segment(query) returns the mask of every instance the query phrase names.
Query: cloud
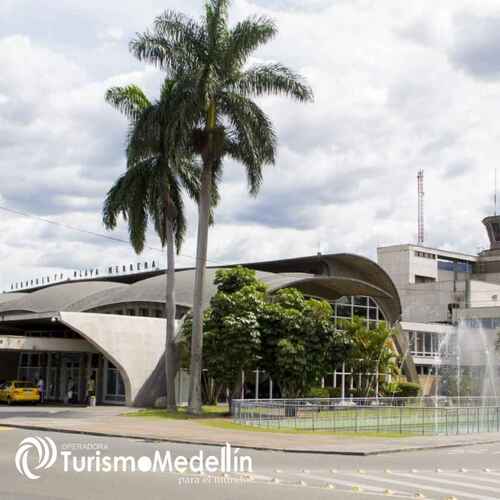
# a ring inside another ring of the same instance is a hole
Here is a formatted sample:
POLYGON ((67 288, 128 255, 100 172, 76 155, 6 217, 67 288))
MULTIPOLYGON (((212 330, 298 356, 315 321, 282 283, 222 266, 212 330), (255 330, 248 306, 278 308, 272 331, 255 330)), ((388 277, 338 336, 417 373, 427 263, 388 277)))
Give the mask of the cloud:
POLYGON ((475 77, 487 80, 500 79, 500 14, 487 16, 475 15, 468 12, 459 14, 454 17, 454 33, 456 40, 450 51, 450 58, 453 63, 475 77))
MULTIPOLYGON (((437 3, 357 0, 299 2, 295 0, 234 0, 231 20, 255 13, 273 16, 279 27, 279 36, 255 55, 258 61, 281 61, 305 75, 315 91, 315 103, 306 105, 275 97, 258 100, 275 124, 279 139, 278 164, 266 170, 262 190, 257 198, 249 198, 242 166, 226 162, 221 202, 216 211, 216 224, 210 233, 209 260, 211 264, 278 258, 325 252, 347 251, 375 257, 377 245, 416 241, 416 172, 425 169, 427 244, 476 253, 478 245, 486 246, 486 235, 479 221, 489 213, 492 190, 492 167, 496 162, 500 129, 496 110, 500 99, 497 1, 445 0, 437 3)), ((0 29, 0 205, 46 217, 64 224, 104 233, 100 212, 104 195, 123 169, 127 121, 103 101, 104 90, 113 85, 139 83, 152 98, 158 93, 162 74, 132 59, 127 44, 136 31, 144 30, 167 5, 160 0, 143 3, 132 0, 87 1, 61 0, 48 5, 34 0, 5 0, 0 3, 0 18, 9 20, 0 29)), ((157 250, 149 249, 139 259, 128 245, 2 212, 0 288, 13 281, 65 269, 101 267, 163 257, 157 250)), ((178 261, 180 266, 193 266, 196 246, 196 208, 188 202, 189 231, 178 261)), ((201 0, 173 0, 168 6, 198 18, 201 12, 201 0)), ((112 235, 127 240, 127 228, 123 223, 112 235)), ((151 248, 160 246, 153 233, 148 240, 151 248)))

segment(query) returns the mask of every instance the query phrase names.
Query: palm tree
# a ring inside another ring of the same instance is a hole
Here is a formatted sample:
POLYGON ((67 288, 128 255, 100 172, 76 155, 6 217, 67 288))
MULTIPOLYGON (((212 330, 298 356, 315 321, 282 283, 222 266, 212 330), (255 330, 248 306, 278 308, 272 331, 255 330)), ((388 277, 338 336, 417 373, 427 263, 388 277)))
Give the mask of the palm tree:
POLYGON ((168 11, 156 18, 153 29, 137 35, 129 47, 138 59, 152 62, 170 74, 180 75, 179 85, 182 90, 176 97, 181 114, 177 118, 176 130, 179 144, 190 146, 202 158, 196 264, 193 305, 193 328, 190 367, 190 414, 201 413, 201 382, 203 334, 203 296, 205 285, 211 188, 221 176, 223 158, 228 157, 241 163, 246 171, 250 194, 257 195, 261 184, 263 167, 275 163, 277 140, 271 121, 252 98, 267 95, 285 95, 302 102, 312 100, 312 91, 300 76, 278 63, 261 64, 248 67, 248 60, 252 53, 277 35, 277 29, 273 21, 266 17, 252 17, 237 23, 233 28, 228 25, 229 0, 206 0, 205 15, 199 23, 180 13, 168 11))
POLYGON ((108 229, 115 229, 120 215, 127 221, 131 243, 138 255, 144 248, 149 220, 153 222, 155 230, 159 237, 163 248, 167 246, 166 312, 166 337, 165 360, 167 401, 166 405, 169 410, 176 410, 175 383, 178 362, 175 334, 176 305, 175 300, 175 247, 180 250, 186 230, 186 222, 183 198, 183 190, 191 197, 198 200, 199 190, 199 169, 188 155, 182 156, 176 155, 177 161, 172 161, 169 144, 164 139, 168 136, 169 118, 174 111, 170 97, 176 85, 174 81, 168 80, 164 83, 159 101, 151 103, 141 89, 134 85, 110 88, 106 93, 105 100, 130 118, 130 128, 127 147, 127 171, 117 181, 107 194, 103 209, 103 222, 108 229))

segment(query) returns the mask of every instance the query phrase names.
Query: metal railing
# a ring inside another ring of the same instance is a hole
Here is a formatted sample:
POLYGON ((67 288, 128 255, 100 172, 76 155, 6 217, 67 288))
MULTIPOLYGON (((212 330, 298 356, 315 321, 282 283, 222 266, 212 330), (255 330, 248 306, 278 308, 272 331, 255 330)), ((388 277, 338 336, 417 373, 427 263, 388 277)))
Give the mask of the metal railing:
POLYGON ((232 409, 232 417, 234 422, 242 424, 275 429, 299 429, 307 431, 362 432, 411 434, 460 434, 478 432, 500 432, 500 401, 495 398, 466 398, 426 397, 424 398, 368 398, 338 399, 292 399, 256 400, 233 400, 232 409))

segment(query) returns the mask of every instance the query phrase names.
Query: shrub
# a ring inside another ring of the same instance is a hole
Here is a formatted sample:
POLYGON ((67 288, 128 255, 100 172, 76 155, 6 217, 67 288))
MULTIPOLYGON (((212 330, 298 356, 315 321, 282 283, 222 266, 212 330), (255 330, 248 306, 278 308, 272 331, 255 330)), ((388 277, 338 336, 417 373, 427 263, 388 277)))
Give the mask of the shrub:
POLYGON ((329 388, 328 393, 329 391, 329 397, 332 398, 341 398, 342 394, 342 390, 340 387, 337 387, 333 388, 329 388))
POLYGON ((313 387, 309 389, 307 393, 307 397, 312 398, 329 398, 330 396, 330 392, 328 388, 317 387, 313 387))
POLYGON ((397 386, 395 393, 395 396, 400 397, 417 397, 420 393, 420 385, 416 383, 404 382, 400 382, 397 386))

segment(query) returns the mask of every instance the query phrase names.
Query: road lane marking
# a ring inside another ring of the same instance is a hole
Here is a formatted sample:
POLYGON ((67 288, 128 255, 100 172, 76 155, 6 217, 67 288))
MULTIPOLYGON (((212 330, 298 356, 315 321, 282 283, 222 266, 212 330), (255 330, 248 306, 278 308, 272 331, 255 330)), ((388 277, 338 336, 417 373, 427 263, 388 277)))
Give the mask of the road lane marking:
POLYGON ((491 492, 498 493, 498 487, 495 487, 483 485, 478 485, 470 483, 466 483, 461 481, 457 481, 444 479, 446 473, 439 474, 439 477, 432 477, 412 474, 400 473, 393 473, 394 476, 411 478, 420 479, 424 481, 429 481, 438 482, 443 485, 448 484, 454 486, 461 486, 466 488, 477 489, 491 492))
MULTIPOLYGON (((433 491, 450 495, 455 495, 461 498, 470 498, 478 500, 498 500, 498 497, 489 497, 482 495, 478 495, 471 493, 467 493, 460 490, 446 489, 435 486, 422 485, 421 483, 416 483, 386 478, 382 479, 376 476, 365 474, 362 478, 385 483, 391 483, 406 487, 413 487, 420 491, 433 491)), ((356 474, 342 472, 342 474, 350 476, 356 476, 356 474)), ((413 474, 404 474, 404 476, 411 478, 415 477, 413 474)), ((391 476, 396 474, 393 473, 391 476)))
MULTIPOLYGON (((328 477, 315 475, 311 474, 307 474, 307 477, 314 479, 320 480, 338 485, 346 486, 352 489, 354 487, 360 487, 365 491, 379 493, 383 493, 388 489, 386 488, 380 487, 363 483, 359 481, 355 481, 353 482, 339 479, 336 474, 328 477)), ((393 495, 404 496, 408 496, 412 494, 409 492, 405 492, 401 491, 393 490, 393 495)), ((305 475, 299 474, 303 476, 305 475)))
MULTIPOLYGON (((500 479, 495 479, 490 477, 486 477, 486 473, 483 474, 485 475, 474 475, 472 479, 474 480, 472 481, 481 481, 488 482, 496 484, 500 484, 500 479)), ((457 473, 445 473, 444 476, 450 476, 463 479, 469 476, 470 478, 470 474, 464 473, 459 474, 457 473)), ((490 475, 488 472, 488 476, 490 475)))

